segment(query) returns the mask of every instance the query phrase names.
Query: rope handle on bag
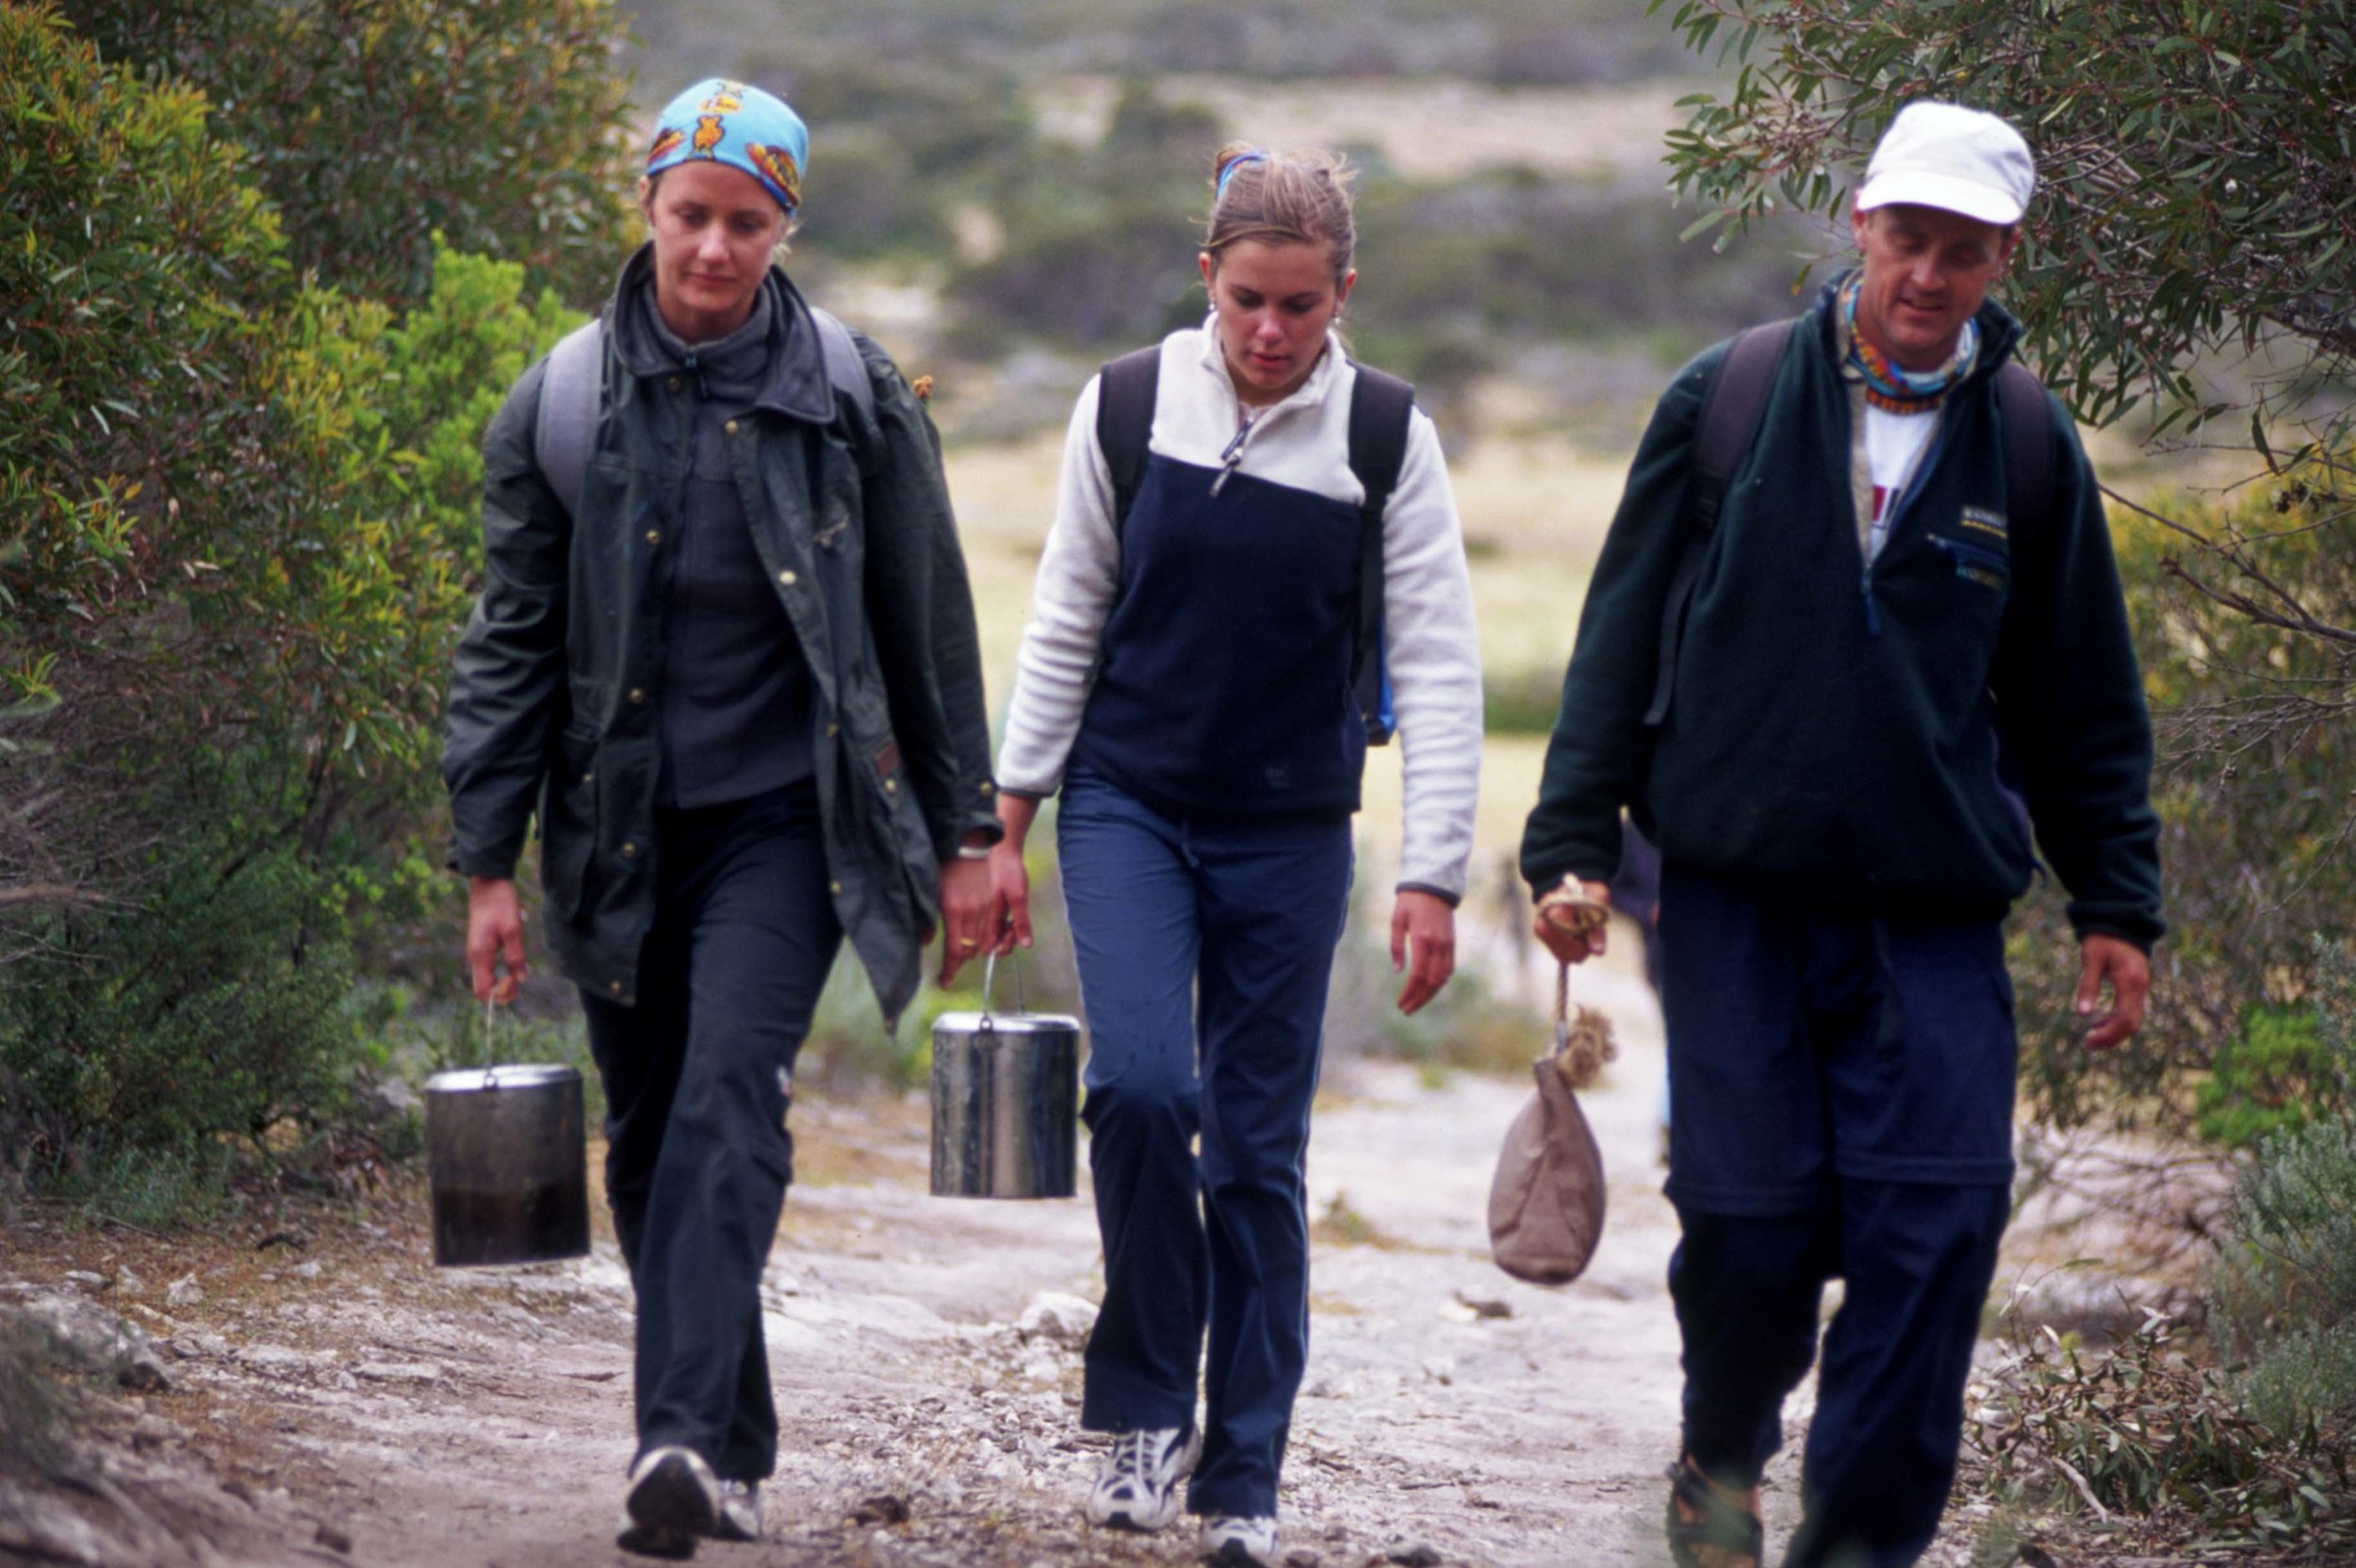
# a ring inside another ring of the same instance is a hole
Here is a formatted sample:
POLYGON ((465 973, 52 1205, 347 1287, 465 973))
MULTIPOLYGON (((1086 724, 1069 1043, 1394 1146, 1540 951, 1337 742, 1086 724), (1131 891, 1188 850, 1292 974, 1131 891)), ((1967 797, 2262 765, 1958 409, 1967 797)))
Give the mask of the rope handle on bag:
POLYGON ((1570 1033, 1569 1011, 1569 988, 1571 966, 1566 963, 1559 963, 1554 1006, 1554 1031, 1552 1054, 1559 1056, 1566 1051, 1570 1033))

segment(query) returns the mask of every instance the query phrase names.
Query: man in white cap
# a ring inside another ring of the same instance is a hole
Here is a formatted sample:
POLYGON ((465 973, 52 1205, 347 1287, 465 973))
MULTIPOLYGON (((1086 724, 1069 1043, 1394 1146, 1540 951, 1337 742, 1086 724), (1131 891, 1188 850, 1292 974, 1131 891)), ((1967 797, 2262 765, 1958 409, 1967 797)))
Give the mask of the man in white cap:
POLYGON ((2028 147, 2004 121, 1965 107, 1918 102, 1890 125, 1853 203, 1860 266, 1829 282, 1809 312, 1706 351, 1658 404, 1590 586, 1521 865, 1539 900, 1538 935, 1566 963, 1602 950, 1593 915, 1618 858, 1623 806, 1658 846, 1673 1123, 1668 1189, 1683 1231, 1669 1274, 1684 1346, 1683 1432, 1666 1519, 1673 1556, 1687 1568, 1754 1568, 1764 1557, 1758 1478, 1781 1440, 1780 1405, 1817 1357, 1823 1285, 1841 1278, 1803 1462, 1804 1517, 1783 1560, 1789 1567, 1903 1568, 1932 1541, 1955 1474, 1969 1365, 2009 1204, 2016 1043, 2001 921, 2042 858, 2070 893, 2089 1048, 2114 1048, 2139 1027, 2160 915, 2150 730, 2098 490, 2067 416, 2009 357, 2021 326, 1987 294, 2014 253, 2036 176, 2028 147))

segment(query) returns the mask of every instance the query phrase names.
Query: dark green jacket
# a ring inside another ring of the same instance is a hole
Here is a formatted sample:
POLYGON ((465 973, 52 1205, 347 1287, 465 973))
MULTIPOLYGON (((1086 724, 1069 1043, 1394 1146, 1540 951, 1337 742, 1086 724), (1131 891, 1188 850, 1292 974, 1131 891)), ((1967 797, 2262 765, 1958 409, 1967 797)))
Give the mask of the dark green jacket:
POLYGON ((1666 717, 1648 727, 1664 599, 1691 525, 1684 513, 1690 452, 1703 393, 1728 345, 1710 349, 1680 372, 1655 409, 1590 585, 1522 857, 1523 874, 1541 890, 1569 874, 1607 881, 1617 862, 1623 805, 1671 860, 1762 879, 1828 903, 1965 916, 2000 915, 2027 886, 2035 867, 2028 826, 1999 776, 1999 737, 2043 855, 2071 894, 2073 923, 2147 945, 2161 934, 2156 819, 2148 801, 2151 739, 2100 496, 2069 418, 2049 397, 2056 481, 2049 517, 2009 520, 1994 372, 2019 337, 2019 323, 1990 302, 1977 317, 1983 347, 1976 368, 1941 408, 1939 428, 1871 570, 1865 568, 1851 490, 1851 403, 1836 357, 1835 280, 1795 329, 1773 384, 1758 440, 1732 477, 1684 626, 1666 717))
MULTIPOLYGON (((511 877, 537 810, 549 939, 567 974, 583 987, 629 1004, 638 995, 640 951, 654 913, 664 590, 688 474, 697 392, 692 375, 675 373, 628 312, 608 304, 600 423, 584 477, 578 526, 567 517, 534 460, 534 432, 545 361, 520 377, 485 435, 484 587, 456 655, 442 766, 454 819, 451 867, 469 875, 511 877)), ((809 663, 813 690, 812 751, 836 909, 889 1018, 895 1019, 918 986, 920 947, 938 916, 937 871, 968 831, 997 837, 985 706, 971 596, 929 419, 888 357, 869 340, 858 340, 875 397, 873 420, 830 386, 807 307, 780 271, 769 277, 777 339, 769 380, 754 409, 731 426, 729 457, 757 547, 809 663)), ((625 269, 616 300, 637 286, 649 259, 643 250, 625 269)))

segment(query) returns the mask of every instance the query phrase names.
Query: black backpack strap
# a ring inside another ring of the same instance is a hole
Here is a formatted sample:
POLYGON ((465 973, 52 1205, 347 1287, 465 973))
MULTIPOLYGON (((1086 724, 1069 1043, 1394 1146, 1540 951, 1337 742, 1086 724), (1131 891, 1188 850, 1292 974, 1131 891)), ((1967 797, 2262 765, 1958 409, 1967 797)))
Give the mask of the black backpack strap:
POLYGON ((1384 604, 1383 517, 1403 465, 1414 406, 1413 385, 1397 376, 1357 364, 1348 430, 1348 463, 1365 491, 1361 513, 1357 624, 1352 651, 1351 676, 1371 744, 1383 744, 1392 735, 1388 704, 1385 698, 1386 667, 1381 654, 1384 604))
POLYGON ((1654 692, 1643 722, 1651 727, 1662 723, 1669 708, 1683 624, 1730 480, 1758 435, 1775 372, 1796 322, 1787 319, 1751 327, 1736 337, 1704 394, 1691 452, 1683 519, 1685 537, 1664 605, 1660 630, 1654 692))
POLYGON ((1153 345, 1126 353, 1104 364, 1100 371, 1096 435, 1110 470, 1113 492, 1112 528, 1117 540, 1143 479, 1148 461, 1151 432, 1157 398, 1161 346, 1153 345))
POLYGON ((2052 508, 2055 473, 2054 443, 2045 391, 2035 374, 2016 361, 2007 360, 1997 372, 1996 385, 2005 454, 2007 525, 2017 541, 2024 529, 2043 527, 2052 508))

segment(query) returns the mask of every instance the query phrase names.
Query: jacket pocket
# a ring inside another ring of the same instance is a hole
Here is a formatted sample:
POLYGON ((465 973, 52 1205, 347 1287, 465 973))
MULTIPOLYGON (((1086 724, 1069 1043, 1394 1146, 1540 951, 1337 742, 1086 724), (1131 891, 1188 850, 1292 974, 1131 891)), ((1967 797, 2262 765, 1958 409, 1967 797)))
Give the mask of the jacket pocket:
POLYGON ((2009 559, 2004 552, 1948 536, 1932 534, 1928 541, 1951 560, 1955 576, 2001 593, 2009 586, 2009 559))
POLYGON ((598 737, 593 727, 569 725, 560 739, 557 755, 545 787, 541 825, 543 876, 550 918, 571 922, 581 905, 586 871, 597 840, 598 737))

